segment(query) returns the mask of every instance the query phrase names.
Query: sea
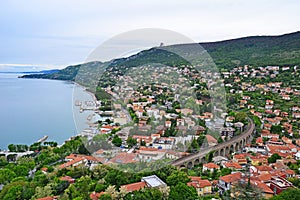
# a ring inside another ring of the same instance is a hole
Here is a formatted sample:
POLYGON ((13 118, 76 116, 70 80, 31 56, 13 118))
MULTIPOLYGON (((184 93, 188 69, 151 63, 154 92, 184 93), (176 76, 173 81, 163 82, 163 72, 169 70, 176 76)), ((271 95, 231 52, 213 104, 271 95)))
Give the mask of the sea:
POLYGON ((25 144, 29 145, 37 141, 47 134, 49 141, 55 141, 61 144, 66 140, 75 135, 88 128, 87 117, 93 113, 93 111, 86 111, 80 114, 79 107, 75 105, 75 95, 77 100, 88 101, 93 100, 93 96, 86 92, 84 88, 71 82, 54 80, 36 79, 29 79, 17 78, 23 74, 17 73, 0 73, 0 149, 5 150, 9 144, 25 144))

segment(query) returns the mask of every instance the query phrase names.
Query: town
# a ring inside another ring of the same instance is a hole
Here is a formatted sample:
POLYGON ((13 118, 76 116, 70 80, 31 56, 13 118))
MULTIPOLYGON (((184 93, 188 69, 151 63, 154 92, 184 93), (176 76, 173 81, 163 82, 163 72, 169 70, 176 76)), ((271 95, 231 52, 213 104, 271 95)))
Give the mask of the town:
POLYGON ((26 157, 18 157, 11 152, 18 152, 18 146, 10 145, 10 153, 1 157, 0 183, 2 189, 0 198, 9 195, 10 180, 17 178, 25 183, 22 176, 30 176, 38 187, 32 192, 35 199, 108 199, 146 199, 148 195, 153 196, 157 195, 157 199, 213 199, 230 198, 243 199, 245 194, 257 199, 267 199, 281 195, 288 189, 299 193, 300 163, 300 93, 300 72, 298 66, 275 66, 257 67, 245 65, 221 72, 197 71, 193 66, 167 67, 144 66, 126 71, 115 69, 110 70, 110 78, 117 81, 113 84, 106 85, 104 81, 99 83, 110 97, 101 99, 96 102, 76 102, 76 106, 81 106, 79 111, 92 110, 101 117, 94 121, 90 119, 90 129, 67 141, 61 146, 51 142, 36 143, 28 147, 33 153, 26 157), (20 169, 10 170, 15 162, 19 163, 20 169), (222 100, 222 88, 226 94, 226 104, 222 100), (53 187, 60 189, 54 192, 53 187))

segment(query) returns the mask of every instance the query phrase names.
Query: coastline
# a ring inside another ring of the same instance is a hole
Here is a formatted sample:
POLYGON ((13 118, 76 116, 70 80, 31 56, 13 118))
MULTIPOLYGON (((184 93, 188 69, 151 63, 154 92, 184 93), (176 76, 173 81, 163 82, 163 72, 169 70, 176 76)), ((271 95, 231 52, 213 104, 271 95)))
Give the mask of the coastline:
MULTIPOLYGON (((8 144, 12 143, 13 144, 23 144, 30 145, 37 141, 40 138, 45 135, 45 134, 49 136, 50 141, 57 141, 59 146, 64 144, 65 142, 69 140, 75 136, 92 133, 95 135, 97 127, 94 123, 92 123, 91 119, 98 116, 99 114, 96 109, 83 111, 87 113, 82 115, 78 119, 79 112, 77 107, 77 110, 75 104, 76 99, 74 95, 77 86, 79 95, 83 95, 81 94, 84 93, 83 98, 81 101, 85 99, 88 101, 92 101, 96 104, 98 101, 94 93, 89 91, 85 86, 79 84, 74 81, 67 80, 45 79, 47 80, 51 80, 51 82, 54 80, 54 84, 57 81, 62 83, 73 84, 70 94, 71 94, 70 98, 71 102, 71 114, 72 118, 69 120, 73 121, 74 128, 69 129, 61 129, 58 131, 53 131, 46 129, 40 137, 37 133, 37 137, 28 138, 31 140, 25 141, 20 143, 15 139, 3 144, 1 150, 8 150, 8 144), (58 132, 66 132, 64 133, 70 132, 70 134, 66 134, 65 137, 59 137, 59 140, 56 136, 58 132), (79 127, 78 123, 85 124, 83 129, 76 128, 79 127), (94 130, 93 132, 83 132, 85 129, 94 130), (92 115, 90 120, 87 117, 83 117, 87 115, 92 115), (77 116, 77 121, 75 120, 77 116), (86 99, 86 95, 88 96, 86 99)), ((17 76, 12 76, 16 79, 23 79, 32 80, 32 78, 20 78, 17 73, 8 73, 11 75, 15 74, 17 76)), ((38 133, 42 130, 35 127, 35 128, 29 132, 32 132, 38 133)), ((33 86, 38 88, 39 83, 37 82, 37 86, 33 86)), ((31 115, 36 116, 35 113, 31 115)), ((37 80, 42 80, 40 79, 34 79, 37 80)), ((63 111, 63 109, 60 110, 63 111)), ((55 94, 58 95, 60 94, 55 94)), ((30 124, 32 123, 27 123, 30 124)))
POLYGON ((79 86, 80 87, 87 93, 91 96, 92 96, 92 97, 95 102, 98 101, 94 93, 93 93, 89 91, 88 91, 87 87, 84 86, 74 81, 71 81, 75 86, 79 86))
POLYGON ((1 133, 6 133, 1 136, 1 142, 0 149, 7 150, 9 144, 19 144, 30 145, 32 144, 45 135, 49 136, 49 141, 55 141, 61 144, 75 133, 75 125, 73 116, 72 99, 74 85, 71 81, 57 80, 52 81, 52 79, 43 80, 39 79, 30 79, 19 78, 20 73, 1 73, 0 81, 1 85, 1 92, 2 96, 1 101, 1 107, 2 113, 0 117, 2 122, 1 129, 1 133), (16 127, 16 121, 11 119, 16 119, 19 121, 16 127), (16 97, 18 97, 19 101, 16 101, 16 97), (50 120, 53 123, 49 123, 50 120))
MULTIPOLYGON (((91 136, 96 134, 100 131, 99 130, 95 128, 98 127, 92 122, 91 121, 94 117, 99 116, 98 109, 97 110, 99 104, 97 99, 94 93, 88 91, 87 87, 84 86, 73 81, 71 82, 74 84, 73 97, 72 108, 73 106, 73 115, 75 124, 77 131, 75 136, 80 136, 85 135, 91 136), (82 103, 86 101, 92 101, 96 107, 87 109, 82 109, 82 103), (76 91, 75 93, 76 90, 81 91, 77 93, 80 93, 82 92, 90 97, 86 98, 83 99, 79 97, 75 97, 76 91), (86 126, 85 128, 81 129, 81 131, 78 131, 78 126, 82 125, 83 122, 86 126), (76 102, 80 102, 80 104, 76 106, 76 102), (84 119, 82 117, 83 115, 84 119), (80 118, 82 119, 77 119, 80 118)), ((72 137, 67 140, 69 140, 74 136, 72 136, 72 137)))

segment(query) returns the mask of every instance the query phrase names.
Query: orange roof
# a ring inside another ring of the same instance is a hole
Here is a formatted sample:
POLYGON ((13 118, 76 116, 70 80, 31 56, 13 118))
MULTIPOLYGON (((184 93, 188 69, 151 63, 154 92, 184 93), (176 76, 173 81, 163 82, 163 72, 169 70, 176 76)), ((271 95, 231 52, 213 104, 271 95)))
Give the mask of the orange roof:
POLYGON ((45 172, 49 171, 48 170, 48 168, 47 167, 43 167, 41 170, 45 172))
POLYGON ((259 137, 256 139, 256 143, 263 143, 263 141, 262 137, 259 137))
POLYGON ((273 152, 272 151, 276 152, 283 151, 290 151, 290 148, 288 146, 282 145, 266 145, 269 150, 269 151, 273 152))
POLYGON ((210 143, 218 143, 216 139, 210 135, 206 135, 207 142, 210 143))
POLYGON ((78 157, 80 157, 80 155, 74 154, 69 154, 71 155, 64 157, 67 159, 74 159, 78 157))
POLYGON ((250 180, 250 183, 261 189, 264 193, 274 194, 273 190, 266 185, 265 183, 258 181, 254 181, 250 180))
POLYGON ((110 160, 108 163, 116 163, 123 164, 132 163, 136 162, 135 157, 137 156, 133 153, 130 153, 122 152, 120 153, 119 153, 111 159, 110 160))
POLYGON ((60 180, 64 181, 73 182, 75 179, 69 176, 63 176, 65 177, 61 177, 60 180))
POLYGON ((219 180, 221 180, 227 183, 230 183, 240 180, 242 176, 242 173, 238 172, 236 173, 235 173, 219 177, 219 180))
POLYGON ((261 129, 261 133, 264 134, 270 134, 270 130, 263 129, 262 131, 261 129))
POLYGON ((286 170, 285 172, 290 175, 294 175, 296 173, 294 171, 289 169, 290 170, 286 170))
POLYGON ((86 159, 90 161, 93 161, 97 162, 98 160, 98 159, 92 156, 85 156, 85 160, 86 159))
POLYGON ((60 168, 64 168, 69 167, 75 164, 76 163, 83 161, 85 159, 82 157, 78 157, 80 158, 76 158, 66 163, 60 165, 60 168))
POLYGON ((141 189, 145 187, 146 187, 146 183, 142 181, 143 182, 131 183, 133 184, 122 185, 121 188, 123 188, 128 192, 136 191, 141 189))
POLYGON ((206 163, 208 164, 203 164, 203 167, 206 167, 210 169, 220 169, 220 167, 214 163, 206 163))
POLYGON ((236 154, 232 157, 234 157, 234 159, 245 159, 250 155, 246 154, 236 154))
POLYGON ((146 147, 141 146, 139 149, 139 150, 148 151, 158 151, 159 149, 158 148, 154 148, 146 147))
POLYGON ((212 184, 207 180, 202 180, 201 177, 193 176, 189 176, 189 177, 191 180, 192 181, 187 183, 188 186, 192 186, 196 188, 202 188, 210 186, 212 186, 212 184))
POLYGON ((260 171, 268 171, 269 172, 273 170, 272 167, 264 165, 260 166, 256 166, 256 168, 260 171))
POLYGON ((90 199, 94 200, 98 200, 101 195, 105 194, 105 192, 101 191, 103 192, 97 193, 95 191, 90 194, 90 199))
POLYGON ((49 196, 47 197, 39 198, 36 200, 54 200, 58 199, 58 196, 49 196))
POLYGON ((263 173, 265 174, 260 174, 257 178, 262 181, 267 181, 271 180, 272 176, 272 175, 268 173, 263 173))
POLYGON ((228 162, 224 163, 225 167, 227 168, 242 169, 242 167, 239 163, 230 161, 231 162, 228 162))
POLYGON ((274 170, 270 172, 272 175, 273 176, 286 177, 286 174, 280 170, 274 170))
POLYGON ((193 183, 193 181, 199 182, 198 181, 202 180, 201 177, 193 176, 189 176, 189 177, 193 183))
POLYGON ((196 188, 202 188, 212 186, 212 184, 207 180, 201 180, 197 182, 188 182, 187 184, 188 186, 192 186, 196 188))

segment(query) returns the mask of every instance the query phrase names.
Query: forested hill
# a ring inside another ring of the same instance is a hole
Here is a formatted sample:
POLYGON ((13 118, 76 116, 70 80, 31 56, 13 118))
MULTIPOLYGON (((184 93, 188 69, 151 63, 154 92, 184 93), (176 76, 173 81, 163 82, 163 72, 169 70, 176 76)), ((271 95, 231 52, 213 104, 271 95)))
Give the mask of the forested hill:
POLYGON ((300 63, 300 32, 298 32, 277 36, 255 36, 242 38, 223 41, 219 42, 199 43, 207 50, 214 60, 218 67, 227 68, 231 68, 236 66, 237 64, 242 65, 247 64, 259 66, 272 65, 296 65, 300 63))
MULTIPOLYGON (((279 36, 255 36, 229 40, 217 42, 201 43, 200 44, 210 55, 218 68, 231 69, 239 65, 245 65, 245 64, 257 66, 278 65, 296 65, 300 64, 300 32, 296 32, 279 36)), ((110 67, 132 67, 144 64, 153 63, 159 63, 174 66, 188 63, 180 57, 170 52, 157 48, 150 48, 152 49, 142 51, 135 55, 125 58, 117 59, 107 65, 110 67)), ((98 65, 104 66, 102 62, 93 62, 79 65, 70 66, 58 72, 51 74, 35 74, 22 76, 25 78, 42 78, 51 79, 74 80, 80 67, 84 66, 89 68, 98 65)), ((193 44, 180 44, 178 45, 174 45, 176 48, 189 49, 191 54, 193 51, 193 44)))

